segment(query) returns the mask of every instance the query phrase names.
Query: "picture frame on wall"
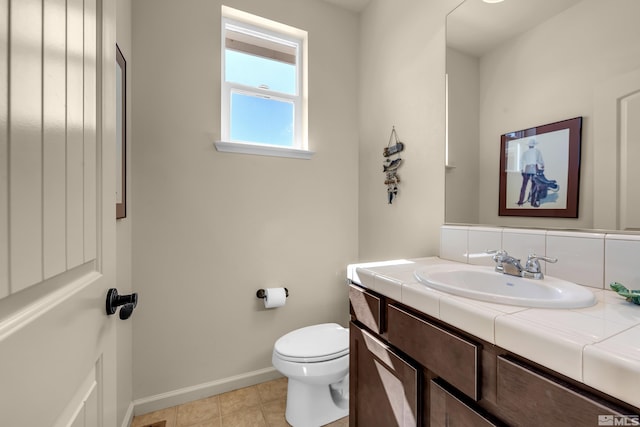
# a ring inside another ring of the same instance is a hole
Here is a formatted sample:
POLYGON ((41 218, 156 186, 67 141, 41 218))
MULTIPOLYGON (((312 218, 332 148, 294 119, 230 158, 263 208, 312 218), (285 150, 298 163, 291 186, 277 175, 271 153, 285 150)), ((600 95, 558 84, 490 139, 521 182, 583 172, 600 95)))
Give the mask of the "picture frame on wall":
POLYGON ((499 207, 499 216, 551 217, 578 218, 578 213, 581 145, 582 116, 508 133, 501 135, 500 154, 499 207))
POLYGON ((116 219, 126 218, 126 124, 126 61, 119 47, 116 44, 116 145, 116 219))

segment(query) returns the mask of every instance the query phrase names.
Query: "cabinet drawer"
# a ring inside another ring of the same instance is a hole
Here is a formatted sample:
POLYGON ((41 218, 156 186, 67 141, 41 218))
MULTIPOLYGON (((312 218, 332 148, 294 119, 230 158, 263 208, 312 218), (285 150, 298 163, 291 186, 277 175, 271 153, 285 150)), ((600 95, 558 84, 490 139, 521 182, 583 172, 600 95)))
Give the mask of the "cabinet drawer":
POLYGON ((466 399, 456 396, 455 391, 450 389, 447 385, 437 379, 430 381, 430 427, 437 427, 462 426, 485 427, 492 427, 504 425, 470 402, 465 402, 466 399))
POLYGON ((350 311, 353 317, 368 328, 377 333, 382 333, 382 303, 381 298, 362 288, 354 285, 349 285, 349 289, 350 311))
POLYGON ((480 346, 413 315, 396 306, 389 304, 388 311, 387 334, 389 342, 407 354, 419 363, 474 400, 479 400, 479 377, 480 373, 479 364, 480 346))
POLYGON ((542 372, 538 372, 518 361, 499 355, 497 363, 497 402, 499 407, 504 410, 505 417, 523 426, 561 425, 574 426, 598 426, 599 417, 612 416, 622 416, 624 411, 611 407, 595 397, 587 394, 557 380, 542 372))

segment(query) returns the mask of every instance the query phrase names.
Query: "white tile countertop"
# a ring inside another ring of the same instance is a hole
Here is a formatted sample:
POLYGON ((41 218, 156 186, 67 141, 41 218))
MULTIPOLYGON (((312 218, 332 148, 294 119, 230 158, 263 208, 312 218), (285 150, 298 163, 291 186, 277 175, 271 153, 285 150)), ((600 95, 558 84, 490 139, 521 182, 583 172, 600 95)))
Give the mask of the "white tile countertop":
POLYGON ((549 368, 635 406, 640 408, 640 306, 632 304, 612 291, 589 288, 596 295, 598 302, 594 306, 580 309, 546 309, 519 307, 480 301, 452 295, 432 289, 418 282, 413 273, 417 269, 424 266, 455 262, 434 257, 405 260, 396 260, 348 265, 348 279, 354 282, 463 330, 482 339, 549 368))

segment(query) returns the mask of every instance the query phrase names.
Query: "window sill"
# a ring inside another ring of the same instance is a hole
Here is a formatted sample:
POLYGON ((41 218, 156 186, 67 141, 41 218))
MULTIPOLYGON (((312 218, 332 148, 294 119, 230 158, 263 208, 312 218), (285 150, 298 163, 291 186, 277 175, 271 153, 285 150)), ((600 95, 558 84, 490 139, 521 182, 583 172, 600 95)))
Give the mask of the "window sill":
POLYGON ((315 153, 314 151, 267 145, 236 142, 215 141, 216 151, 223 152, 258 155, 267 156, 284 157, 310 160, 315 153))

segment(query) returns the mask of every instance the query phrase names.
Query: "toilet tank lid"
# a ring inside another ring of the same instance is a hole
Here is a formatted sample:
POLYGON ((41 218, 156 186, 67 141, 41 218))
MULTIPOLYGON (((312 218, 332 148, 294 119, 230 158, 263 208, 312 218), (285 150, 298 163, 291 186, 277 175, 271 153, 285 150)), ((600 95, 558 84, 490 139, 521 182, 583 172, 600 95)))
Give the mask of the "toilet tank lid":
POLYGON ((335 323, 325 323, 301 328, 288 333, 277 340, 275 344, 275 351, 284 356, 298 358, 312 358, 340 353, 344 353, 349 347, 349 330, 335 323))

